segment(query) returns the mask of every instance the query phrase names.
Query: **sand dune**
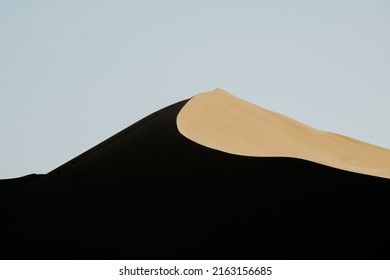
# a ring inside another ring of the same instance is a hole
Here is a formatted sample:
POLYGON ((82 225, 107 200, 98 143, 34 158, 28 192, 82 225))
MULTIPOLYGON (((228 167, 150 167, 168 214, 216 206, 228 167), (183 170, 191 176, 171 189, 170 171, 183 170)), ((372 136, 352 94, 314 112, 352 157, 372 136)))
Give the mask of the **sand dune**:
POLYGON ((182 109, 179 114, 177 120, 178 129, 185 136, 198 143, 211 148, 234 154, 248 156, 277 157, 288 157, 299 158, 341 169, 381 177, 390 178, 390 150, 347 137, 332 133, 322 131, 308 126, 282 115, 254 105, 238 98, 221 89, 216 90, 194 96, 182 109))
POLYGON ((217 90, 174 103, 156 111, 46 174, 40 176, 34 175, 0 181, 0 251, 0 259, 390 259, 389 231, 387 221, 390 214, 390 184, 388 166, 388 150, 352 139, 317 130, 278 114, 248 103, 221 90, 217 90))

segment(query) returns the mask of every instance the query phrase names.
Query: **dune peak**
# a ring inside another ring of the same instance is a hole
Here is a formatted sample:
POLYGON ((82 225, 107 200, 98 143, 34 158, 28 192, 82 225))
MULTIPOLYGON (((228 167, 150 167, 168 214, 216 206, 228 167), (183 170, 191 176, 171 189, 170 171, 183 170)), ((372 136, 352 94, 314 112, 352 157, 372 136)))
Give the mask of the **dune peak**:
POLYGON ((336 168, 358 173, 386 178, 390 178, 390 150, 352 138, 334 133, 319 130, 283 115, 266 109, 239 98, 225 90, 218 88, 211 91, 197 94, 190 99, 179 112, 176 122, 179 132, 188 139, 206 147, 232 154, 255 157, 286 157, 303 159, 336 168))

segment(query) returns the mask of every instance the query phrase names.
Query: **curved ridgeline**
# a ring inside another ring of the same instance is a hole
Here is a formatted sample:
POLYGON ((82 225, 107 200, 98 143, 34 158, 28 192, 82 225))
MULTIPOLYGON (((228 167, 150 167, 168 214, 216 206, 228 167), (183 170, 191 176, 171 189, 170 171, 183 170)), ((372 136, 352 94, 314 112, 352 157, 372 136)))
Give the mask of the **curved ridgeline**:
POLYGON ((285 157, 256 157, 233 155, 200 145, 183 136, 177 129, 176 117, 188 100, 184 100, 163 109, 143 119, 90 150, 39 179, 16 187, 1 196, 0 258, 5 259, 389 259, 390 245, 387 223, 390 212, 390 180, 383 178, 341 170, 305 160, 285 157))

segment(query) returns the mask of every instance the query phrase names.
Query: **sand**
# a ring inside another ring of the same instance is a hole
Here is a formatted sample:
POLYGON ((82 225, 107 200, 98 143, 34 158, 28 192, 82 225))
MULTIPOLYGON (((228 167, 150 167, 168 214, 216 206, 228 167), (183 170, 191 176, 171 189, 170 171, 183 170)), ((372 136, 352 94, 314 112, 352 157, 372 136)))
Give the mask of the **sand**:
POLYGON ((307 160, 343 170, 381 177, 390 178, 390 150, 351 138, 333 133, 322 131, 311 127, 280 114, 249 103, 221 89, 217 89, 210 92, 202 93, 195 96, 182 108, 177 118, 177 125, 180 132, 189 139, 207 147, 237 155, 261 157, 289 157, 307 160))
MULTIPOLYGON (((0 259, 67 259, 131 260, 136 259, 244 259, 390 259, 390 243, 387 222, 390 212, 390 179, 362 174, 369 171, 378 176, 380 168, 385 169, 387 150, 351 139, 319 131, 241 100, 221 90, 217 90, 177 102, 152 113, 48 173, 40 176, 34 175, 0 181, 0 240, 0 259), (340 167, 349 167, 362 173, 345 171, 340 167), (335 165, 340 168, 327 166, 323 162, 335 165)), ((65 143, 58 143, 59 151, 65 143)))

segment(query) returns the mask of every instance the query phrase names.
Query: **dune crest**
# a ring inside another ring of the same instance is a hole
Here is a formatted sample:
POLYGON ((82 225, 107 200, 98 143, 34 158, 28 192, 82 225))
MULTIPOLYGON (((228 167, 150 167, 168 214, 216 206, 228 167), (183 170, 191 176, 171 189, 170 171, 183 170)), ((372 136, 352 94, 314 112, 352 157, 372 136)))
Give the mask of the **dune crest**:
POLYGON ((257 157, 289 157, 303 159, 336 168, 353 172, 381 177, 390 178, 390 150, 351 138, 333 133, 322 131, 311 127, 280 114, 263 108, 240 99, 221 89, 217 89, 210 92, 201 93, 191 98, 180 111, 177 117, 177 125, 179 132, 189 139, 201 145, 228 153, 239 155, 257 157))

